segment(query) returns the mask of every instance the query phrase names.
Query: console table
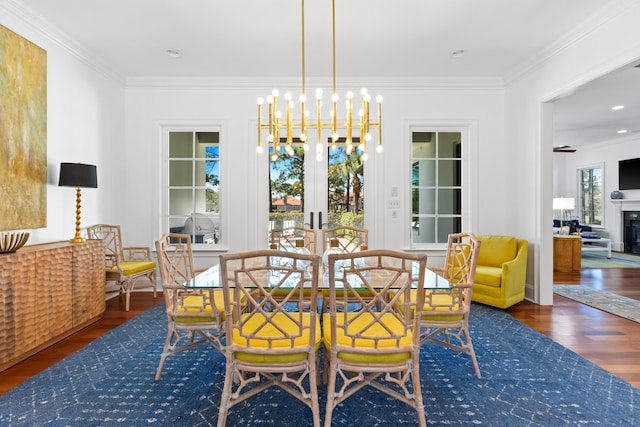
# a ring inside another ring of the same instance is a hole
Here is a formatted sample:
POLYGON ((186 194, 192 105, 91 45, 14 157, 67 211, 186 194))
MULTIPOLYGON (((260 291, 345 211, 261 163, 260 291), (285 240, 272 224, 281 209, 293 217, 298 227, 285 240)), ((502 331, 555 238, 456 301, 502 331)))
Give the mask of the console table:
POLYGON ((41 350, 70 335, 101 318, 105 310, 105 287, 104 248, 101 240, 89 240, 83 243, 61 242, 26 246, 12 254, 0 254, 0 372, 41 350))
POLYGON ((579 236, 561 235, 553 237, 553 265, 554 271, 565 272, 579 272, 581 268, 581 252, 582 240, 579 236))
POLYGON ((595 251, 606 251, 609 259, 611 258, 611 239, 607 238, 590 238, 582 237, 582 252, 595 251), (598 243, 600 245, 594 245, 598 243))

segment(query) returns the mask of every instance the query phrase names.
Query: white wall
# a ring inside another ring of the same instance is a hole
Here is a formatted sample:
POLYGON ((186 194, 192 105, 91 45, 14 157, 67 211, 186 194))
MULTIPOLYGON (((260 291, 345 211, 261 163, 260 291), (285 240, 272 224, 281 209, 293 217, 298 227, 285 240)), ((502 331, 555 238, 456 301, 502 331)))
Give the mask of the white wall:
MULTIPOLYGON (((622 216, 620 206, 613 203, 610 198, 610 193, 618 188, 618 161, 621 160, 640 157, 640 136, 634 136, 623 141, 607 142, 582 147, 574 153, 562 155, 562 163, 556 165, 560 189, 563 185, 563 194, 578 199, 578 187, 577 170, 587 167, 602 165, 604 186, 603 193, 603 222, 602 227, 608 234, 612 241, 612 250, 623 251, 622 216)), ((625 199, 640 200, 640 190, 622 190, 625 199)))
POLYGON ((76 189, 66 187, 57 187, 60 162, 77 162, 97 165, 98 189, 82 189, 82 227, 99 222, 106 222, 113 218, 111 212, 114 208, 114 194, 118 190, 112 185, 111 177, 116 171, 113 165, 117 153, 113 144, 121 144, 124 137, 124 87, 113 76, 91 65, 88 58, 80 57, 77 50, 72 54, 70 49, 78 46, 70 46, 64 36, 52 32, 14 3, 0 0, 0 23, 25 38, 47 51, 47 162, 48 166, 47 189, 47 224, 45 228, 32 230, 28 244, 65 240, 72 238, 75 232, 75 205, 76 189))
MULTIPOLYGON (((160 125, 223 121, 222 142, 223 215, 226 222, 224 230, 229 251, 246 250, 263 246, 260 229, 263 222, 266 226, 266 199, 258 189, 265 189, 266 176, 257 176, 259 158, 255 151, 257 136, 254 130, 257 119, 256 97, 270 94, 273 87, 250 87, 229 80, 222 85, 214 84, 185 88, 183 83, 173 88, 160 88, 158 82, 138 80, 130 82, 126 97, 126 143, 122 151, 126 158, 138 160, 124 169, 120 179, 125 183, 136 183, 135 187, 123 184, 122 204, 138 206, 136 210, 119 213, 118 221, 127 227, 127 235, 137 241, 150 243, 157 239, 162 231, 157 223, 149 220, 159 215, 160 125)), ((406 124, 421 120, 475 122, 477 134, 471 135, 471 143, 476 156, 472 159, 474 175, 471 215, 481 221, 476 233, 503 233, 505 214, 503 193, 504 181, 497 165, 502 163, 504 149, 503 126, 503 91, 499 88, 441 88, 419 87, 409 90, 387 83, 386 87, 369 88, 371 92, 384 94, 383 134, 384 152, 380 155, 372 151, 367 167, 368 185, 375 185, 374 221, 370 237, 372 246, 406 250, 408 242, 404 240, 410 217, 410 177, 409 172, 410 138, 406 124), (395 220, 387 208, 392 186, 398 188, 401 207, 395 220)), ((198 254, 209 259, 216 254, 198 254)), ((290 87, 293 94, 299 90, 295 87, 290 87)), ((278 87, 282 93, 288 88, 278 87)))
POLYGON ((505 139, 509 141, 505 166, 506 194, 515 197, 508 227, 515 231, 520 230, 530 242, 528 283, 533 283, 536 287, 527 289, 527 296, 543 304, 552 304, 553 299, 552 254, 552 225, 553 167, 550 108, 542 104, 566 93, 580 85, 640 58, 640 26, 636 25, 640 17, 640 2, 620 1, 618 9, 612 10, 603 24, 591 26, 587 32, 565 42, 566 48, 549 52, 547 60, 509 84, 506 89, 506 104, 505 139))

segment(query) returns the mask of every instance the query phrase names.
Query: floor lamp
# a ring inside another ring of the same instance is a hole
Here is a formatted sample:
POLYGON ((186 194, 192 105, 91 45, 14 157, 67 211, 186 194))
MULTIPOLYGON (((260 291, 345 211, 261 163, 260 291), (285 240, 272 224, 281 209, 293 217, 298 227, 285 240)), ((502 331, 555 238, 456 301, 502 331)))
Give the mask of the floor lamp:
POLYGON ((96 166, 87 164, 75 163, 61 163, 60 167, 59 186, 76 187, 76 221, 75 234, 74 238, 69 241, 72 243, 81 243, 86 240, 80 236, 81 211, 81 187, 88 188, 97 188, 97 179, 96 166))

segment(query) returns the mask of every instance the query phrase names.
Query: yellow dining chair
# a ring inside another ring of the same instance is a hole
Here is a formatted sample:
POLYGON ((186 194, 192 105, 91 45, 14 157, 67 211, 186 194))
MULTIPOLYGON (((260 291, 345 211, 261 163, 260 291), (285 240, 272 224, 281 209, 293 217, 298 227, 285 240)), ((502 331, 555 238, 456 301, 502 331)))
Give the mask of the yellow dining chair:
POLYGON ((476 377, 481 379, 481 375, 469 329, 469 320, 471 309, 471 301, 480 242, 472 233, 449 234, 444 268, 431 268, 455 285, 451 290, 426 290, 421 318, 422 335, 421 344, 431 341, 449 348, 470 355, 476 377))
POLYGON ((284 228, 270 230, 269 235, 269 242, 273 249, 292 251, 296 248, 297 241, 302 240, 304 244, 311 254, 315 254, 317 252, 316 241, 316 234, 314 230, 301 227, 293 226, 284 228))
POLYGON ((330 427, 334 408, 350 396, 368 384, 416 409, 419 426, 426 425, 419 373, 420 339, 419 317, 424 297, 424 288, 418 285, 424 282, 427 255, 409 254, 387 250, 372 250, 348 254, 330 254, 329 259, 329 312, 323 315, 323 339, 329 366, 325 426, 330 427), (367 299, 362 297, 361 290, 367 290, 367 299), (353 299, 360 301, 357 305, 352 303, 353 299), (412 286, 416 293, 411 297, 412 286))
POLYGON ((317 302, 318 275, 320 259, 317 255, 271 250, 263 250, 236 254, 224 254, 220 256, 221 278, 224 291, 226 335, 226 371, 217 426, 225 426, 229 410, 236 404, 274 385, 278 386, 304 403, 311 409, 314 427, 320 425, 317 385, 317 365, 316 354, 320 341, 320 331, 317 302), (289 293, 283 297, 281 290, 289 293), (308 288, 312 292, 301 292, 308 288))
POLYGON ((151 259, 150 249, 146 247, 123 247, 120 226, 118 225, 99 224, 86 228, 89 239, 99 239, 103 241, 105 250, 106 276, 106 281, 114 281, 118 284, 120 294, 125 293, 125 310, 130 311, 130 295, 136 285, 140 283, 139 288, 152 288, 154 299, 157 295, 156 282, 156 262, 151 259))
MULTIPOLYGON (((363 228, 344 226, 329 228, 322 230, 323 254, 323 262, 325 262, 328 256, 327 249, 332 248, 332 252, 352 253, 361 250, 368 250, 368 230, 363 228)), ((322 289, 323 297, 321 312, 326 312, 329 298, 328 289, 322 289)), ((370 297, 365 289, 360 291, 361 296, 370 297)), ((327 266, 324 266, 326 275, 326 270, 327 266)))
POLYGON ((160 379, 165 361, 167 356, 187 350, 201 344, 209 343, 218 350, 223 352, 223 344, 221 340, 224 335, 223 321, 224 317, 224 300, 221 289, 197 288, 188 286, 193 280, 199 271, 194 268, 190 235, 169 233, 162 236, 155 244, 160 267, 168 324, 167 335, 156 374, 155 379, 160 379))

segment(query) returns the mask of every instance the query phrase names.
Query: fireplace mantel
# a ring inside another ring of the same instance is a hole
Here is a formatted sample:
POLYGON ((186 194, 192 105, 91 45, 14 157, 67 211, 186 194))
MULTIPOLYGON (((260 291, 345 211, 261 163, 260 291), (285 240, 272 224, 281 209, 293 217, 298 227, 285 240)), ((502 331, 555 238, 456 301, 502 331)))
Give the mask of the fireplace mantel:
POLYGON ((640 199, 615 199, 610 202, 622 211, 640 211, 640 199))

